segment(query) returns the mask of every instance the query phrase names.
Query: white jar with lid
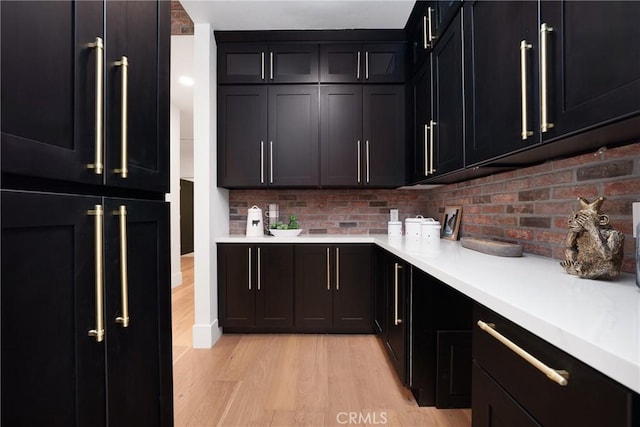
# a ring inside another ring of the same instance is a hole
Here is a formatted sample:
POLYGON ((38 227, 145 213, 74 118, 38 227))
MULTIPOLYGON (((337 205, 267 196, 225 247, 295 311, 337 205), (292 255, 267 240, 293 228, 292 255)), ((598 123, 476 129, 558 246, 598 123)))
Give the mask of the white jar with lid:
POLYGON ((388 224, 388 236, 391 237, 401 237, 402 235, 402 222, 398 221, 389 221, 388 224))
POLYGON ((421 240, 421 225, 424 220, 423 215, 419 215, 414 218, 405 218, 405 234, 407 240, 421 240))
POLYGON ((426 249, 432 251, 436 251, 440 249, 440 240, 441 226, 440 222, 435 220, 432 218, 425 218, 421 224, 421 233, 423 245, 426 249))

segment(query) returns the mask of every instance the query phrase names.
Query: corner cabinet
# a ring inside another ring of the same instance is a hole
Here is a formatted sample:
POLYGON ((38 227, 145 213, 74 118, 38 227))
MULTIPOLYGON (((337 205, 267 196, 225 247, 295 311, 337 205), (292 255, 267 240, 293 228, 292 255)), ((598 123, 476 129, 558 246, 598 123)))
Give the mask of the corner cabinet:
POLYGON ((169 221, 168 204, 161 202, 24 192, 3 190, 1 194, 2 218, 2 300, 2 425, 71 425, 116 426, 120 425, 169 426, 173 424, 172 399, 171 314, 168 235, 169 221), (30 411, 25 410, 24 402, 29 402, 30 411))
POLYGON ((220 323, 229 332, 274 331, 287 332, 293 328, 293 277, 294 254, 292 245, 282 244, 250 245, 240 244, 218 244, 218 260, 219 272, 218 279, 220 323))
POLYGON ((3 173, 86 184, 105 185, 149 191, 167 192, 169 175, 169 123, 169 88, 170 10, 166 2, 139 1, 121 2, 1 2, 2 30, 1 62, 21 65, 2 68, 1 161, 3 173))

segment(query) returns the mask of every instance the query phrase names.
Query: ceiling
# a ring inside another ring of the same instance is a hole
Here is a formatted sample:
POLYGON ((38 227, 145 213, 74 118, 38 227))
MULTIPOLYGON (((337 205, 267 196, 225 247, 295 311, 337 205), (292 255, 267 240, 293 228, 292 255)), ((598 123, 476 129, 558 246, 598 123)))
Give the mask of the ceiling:
POLYGON ((182 5, 195 23, 210 23, 214 30, 311 30, 334 29, 400 29, 404 27, 415 2, 414 0, 389 0, 383 1, 367 0, 209 0, 181 0, 182 5))

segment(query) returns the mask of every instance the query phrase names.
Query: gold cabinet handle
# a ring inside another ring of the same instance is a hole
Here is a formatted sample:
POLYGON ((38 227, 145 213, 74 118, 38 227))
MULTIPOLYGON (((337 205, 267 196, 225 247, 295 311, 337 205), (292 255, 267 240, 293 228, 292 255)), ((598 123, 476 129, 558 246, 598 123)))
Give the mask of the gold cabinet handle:
POLYGON ((340 258, 339 248, 336 248, 336 286, 335 284, 336 291, 339 291, 340 287, 340 274, 339 270, 340 258))
POLYGON ((365 80, 369 80, 369 53, 367 50, 365 53, 365 80))
POLYGON ((546 23, 542 23, 540 30, 540 83, 541 87, 540 91, 541 101, 541 132, 545 132, 554 127, 554 124, 548 121, 548 66, 547 62, 548 58, 548 34, 553 31, 553 28, 548 26, 546 23))
POLYGON ((527 106, 528 108, 527 93, 528 80, 527 77, 527 53, 533 46, 525 41, 527 40, 522 40, 520 43, 521 77, 521 92, 522 114, 522 128, 521 134, 522 140, 526 140, 528 137, 533 135, 533 132, 528 130, 528 115, 527 106))
POLYGON ((327 290, 330 291, 330 249, 328 246, 326 249, 326 266, 327 286, 327 290))
POLYGON ((357 139, 357 183, 360 184, 361 182, 361 141, 357 139))
POLYGON ((402 323, 402 319, 398 319, 398 293, 399 281, 398 277, 399 275, 399 271, 403 267, 399 264, 395 262, 394 269, 394 282, 395 286, 394 293, 394 302, 395 300, 394 309, 394 325, 398 325, 402 323))
POLYGON ((434 167, 434 130, 437 123, 431 119, 429 128, 430 138, 430 148, 429 152, 430 162, 430 167, 429 174, 433 174, 437 171, 434 167))
POLYGON ((250 246, 248 249, 248 290, 251 291, 252 273, 252 250, 250 246))
POLYGON ((424 128, 424 150, 425 154, 424 161, 424 173, 426 177, 430 174, 429 169, 429 157, 428 140, 427 136, 430 128, 428 124, 425 123, 424 128))
POLYGON ((360 80, 360 69, 361 55, 361 51, 358 51, 357 54, 357 66, 356 79, 359 80, 360 80))
POLYGON ((96 342, 103 342, 105 334, 103 312, 103 209, 102 205, 95 205, 94 209, 88 211, 88 214, 94 216, 95 250, 95 329, 89 330, 88 335, 95 338, 96 342))
POLYGON ((274 68, 273 61, 274 55, 273 57, 273 52, 270 52, 270 79, 273 80, 274 78, 274 68))
POLYGON ((259 246, 257 249, 257 290, 260 291, 261 289, 261 249, 259 246))
POLYGON ((264 141, 260 141, 260 180, 261 184, 264 184, 264 141))
POLYGON ((264 80, 265 78, 265 54, 263 50, 261 53, 261 80, 264 80))
POLYGON ((369 184, 370 182, 370 151, 369 142, 367 139, 365 142, 366 168, 366 183, 369 184))
POLYGON ((428 7, 428 42, 430 46, 433 46, 433 43, 436 38, 433 33, 433 24, 432 26, 433 18, 433 13, 434 9, 430 7, 428 7))
POLYGON ((128 266, 127 243, 127 215, 126 206, 121 205, 118 211, 114 212, 115 215, 119 216, 120 232, 120 253, 121 275, 121 297, 122 315, 115 318, 116 323, 121 324, 123 328, 128 328, 130 320, 128 302, 128 266))
POLYGON ((428 19, 427 15, 424 15, 423 18, 423 46, 425 50, 428 49, 429 46, 428 41, 427 27, 428 25, 427 21, 428 19))
POLYGON ((269 170, 270 178, 269 183, 273 185, 273 143, 271 140, 269 143, 269 170))
POLYGON ((542 372, 550 379, 560 385, 565 387, 568 383, 569 375, 568 371, 552 369, 545 364, 508 339, 494 329, 495 325, 486 323, 480 320, 476 323, 479 327, 519 356, 542 372))
POLYGON ((114 172, 120 174, 121 178, 126 179, 128 176, 128 101, 128 67, 129 69, 128 59, 126 56, 122 56, 121 60, 115 62, 115 66, 122 68, 121 77, 121 155, 121 167, 114 170, 114 172))
POLYGON ((103 101, 104 79, 103 69, 104 53, 104 45, 101 37, 96 37, 95 43, 89 43, 88 47, 96 49, 96 55, 95 64, 96 70, 95 93, 95 162, 87 165, 87 168, 92 169, 96 175, 101 175, 104 169, 103 156, 103 101))

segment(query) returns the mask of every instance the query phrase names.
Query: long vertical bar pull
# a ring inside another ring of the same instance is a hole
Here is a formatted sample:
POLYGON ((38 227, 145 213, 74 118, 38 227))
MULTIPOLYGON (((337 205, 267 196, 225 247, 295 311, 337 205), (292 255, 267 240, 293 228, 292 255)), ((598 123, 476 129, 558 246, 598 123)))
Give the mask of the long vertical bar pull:
POLYGON ((357 183, 360 184, 361 182, 361 142, 359 139, 357 142, 357 183))
POLYGON ((128 266, 127 243, 127 211, 125 205, 121 205, 115 215, 119 216, 120 234, 120 255, 121 277, 121 301, 122 315, 115 318, 116 323, 121 324, 123 328, 128 328, 130 320, 128 302, 128 266))
POLYGON ((370 153, 369 142, 367 139, 365 142, 366 168, 366 183, 369 184, 370 182, 370 153))
POLYGON ((88 47, 96 49, 96 54, 95 65, 96 69, 95 94, 95 162, 86 166, 90 169, 93 169, 95 174, 100 175, 103 173, 104 164, 103 161, 103 85, 104 76, 103 72, 104 50, 104 45, 101 37, 96 37, 95 43, 89 43, 88 47))
POLYGON ((257 290, 260 291, 261 289, 261 249, 259 246, 257 249, 257 290))
POLYGON ((540 71, 541 75, 540 82, 541 87, 540 91, 541 101, 541 132, 545 132, 554 127, 554 124, 548 121, 548 67, 547 63, 548 49, 548 33, 552 32, 553 28, 548 26, 546 23, 542 23, 540 30, 540 71))
POLYGON ((89 210, 88 214, 94 216, 95 238, 95 329, 89 330, 88 335, 95 338, 97 342, 103 342, 105 334, 103 312, 103 209, 102 205, 95 205, 94 210, 89 210))
POLYGON ((264 141, 261 141, 260 144, 260 183, 264 185, 264 141))
POLYGON ((121 60, 115 62, 115 65, 122 68, 121 79, 121 167, 114 170, 114 172, 120 174, 121 178, 126 179, 128 176, 128 66, 129 68, 128 59, 126 56, 122 56, 121 60))
POLYGON ((398 319, 398 309, 399 301, 398 294, 399 280, 398 275, 399 277, 399 270, 403 267, 397 263, 395 263, 394 270, 394 281, 395 285, 394 294, 394 298, 395 302, 394 307, 394 325, 398 325, 402 323, 402 319, 398 319))
POLYGON ((356 80, 360 81, 360 72, 361 64, 360 66, 361 60, 361 51, 358 51, 357 54, 357 59, 356 76, 356 80))
POLYGON ((340 255, 339 248, 336 248, 336 286, 335 284, 336 291, 339 291, 340 287, 340 266, 339 268, 340 262, 340 255))
POLYGON ((330 291, 330 249, 328 246, 326 249, 326 263, 327 283, 327 290, 330 291))
POLYGON ((429 163, 429 158, 428 139, 429 129, 430 129, 429 125, 425 123, 424 128, 424 147, 425 153, 424 162, 424 173, 426 177, 430 174, 429 163))
POLYGON ((429 153, 430 161, 430 174, 433 174, 437 171, 434 167, 434 133, 435 127, 437 123, 431 119, 429 128, 430 136, 430 155, 429 153))
POLYGON ((252 250, 250 246, 248 249, 248 290, 251 291, 252 273, 252 250))
POLYGON ((521 73, 521 87, 522 119, 521 136, 522 140, 526 140, 528 137, 533 135, 533 132, 528 130, 528 113, 527 109, 528 105, 527 96, 527 53, 533 46, 525 41, 527 40, 522 40, 520 44, 521 73))

